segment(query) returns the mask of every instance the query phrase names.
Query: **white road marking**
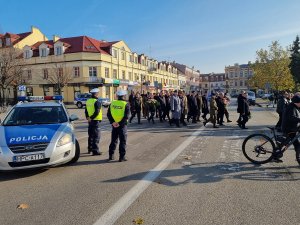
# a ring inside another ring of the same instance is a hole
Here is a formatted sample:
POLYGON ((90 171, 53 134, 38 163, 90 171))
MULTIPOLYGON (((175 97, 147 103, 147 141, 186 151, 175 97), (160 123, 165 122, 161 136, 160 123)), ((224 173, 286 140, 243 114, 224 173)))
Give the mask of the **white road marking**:
POLYGON ((178 156, 182 153, 195 138, 200 135, 204 127, 201 127, 196 131, 192 133, 190 137, 183 142, 172 152, 153 169, 151 170, 134 186, 121 198, 110 208, 93 224, 95 225, 110 225, 114 223, 130 206, 134 202, 150 185, 176 158, 178 156))

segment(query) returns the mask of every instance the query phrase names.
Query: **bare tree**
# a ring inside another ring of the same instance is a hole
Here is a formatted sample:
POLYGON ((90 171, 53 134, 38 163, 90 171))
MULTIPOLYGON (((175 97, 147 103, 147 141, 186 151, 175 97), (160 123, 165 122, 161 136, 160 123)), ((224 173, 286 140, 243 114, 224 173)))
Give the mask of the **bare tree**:
POLYGON ((22 77, 23 75, 23 70, 25 66, 25 62, 22 55, 22 51, 18 49, 11 47, 7 48, 1 48, 0 51, 0 106, 6 106, 8 102, 7 90, 9 87, 13 87, 16 91, 17 86, 21 84, 23 81, 22 77))
POLYGON ((60 96, 62 93, 63 88, 72 80, 72 72, 71 68, 66 67, 65 63, 55 63, 53 67, 49 69, 48 75, 48 79, 47 79, 50 83, 54 85, 54 87, 57 91, 60 96))

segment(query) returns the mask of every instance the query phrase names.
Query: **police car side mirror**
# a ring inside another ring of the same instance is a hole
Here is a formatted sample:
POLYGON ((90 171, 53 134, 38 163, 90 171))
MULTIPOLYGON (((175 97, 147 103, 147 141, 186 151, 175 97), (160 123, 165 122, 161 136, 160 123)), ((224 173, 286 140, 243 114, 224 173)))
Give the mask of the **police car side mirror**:
POLYGON ((79 119, 77 115, 73 114, 69 117, 70 122, 71 121, 74 121, 79 119))

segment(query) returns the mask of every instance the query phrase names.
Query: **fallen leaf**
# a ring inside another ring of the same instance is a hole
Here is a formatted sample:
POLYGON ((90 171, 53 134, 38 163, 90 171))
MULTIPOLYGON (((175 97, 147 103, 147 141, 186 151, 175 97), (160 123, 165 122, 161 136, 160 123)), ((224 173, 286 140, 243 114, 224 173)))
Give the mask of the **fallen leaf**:
POLYGON ((143 224, 144 222, 145 221, 141 218, 136 218, 138 219, 134 219, 133 222, 135 224, 143 224))
POLYGON ((192 156, 185 156, 184 159, 189 160, 193 159, 192 158, 192 156))
POLYGON ((28 209, 29 207, 29 205, 24 203, 20 204, 17 206, 17 209, 23 209, 21 210, 25 209, 28 209))

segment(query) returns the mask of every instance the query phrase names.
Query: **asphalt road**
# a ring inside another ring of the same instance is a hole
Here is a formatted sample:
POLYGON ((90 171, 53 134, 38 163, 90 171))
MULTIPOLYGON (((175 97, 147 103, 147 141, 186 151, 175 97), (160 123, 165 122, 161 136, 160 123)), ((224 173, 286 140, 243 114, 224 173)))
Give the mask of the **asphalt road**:
MULTIPOLYGON (((0 214, 0 224, 7 225, 36 225, 51 224, 55 225, 84 224, 117 224, 121 225, 138 224, 138 219, 145 224, 188 224, 273 224, 300 224, 300 216, 298 211, 300 207, 300 199, 297 195, 299 188, 299 167, 295 161, 293 150, 287 151, 283 158, 284 163, 270 163, 260 166, 256 166, 248 162, 241 153, 241 143, 246 136, 254 132, 268 132, 265 127, 276 123, 277 119, 276 113, 271 109, 252 107, 252 118, 248 124, 249 130, 241 130, 234 122, 218 129, 213 129, 210 123, 204 128, 202 124, 190 125, 186 128, 179 128, 171 127, 166 123, 149 124, 144 119, 141 126, 135 122, 129 125, 128 144, 128 154, 129 161, 120 163, 116 161, 111 163, 107 162, 110 137, 110 126, 105 118, 102 127, 101 150, 105 153, 100 156, 91 156, 87 154, 87 126, 82 109, 69 109, 69 112, 79 114, 80 120, 76 122, 76 135, 81 145, 81 156, 78 163, 71 166, 62 166, 44 170, 24 171, 9 173, 0 173, 0 197, 1 201, 0 214), (27 203, 28 209, 17 209, 18 204, 27 203)), ((232 121, 237 120, 236 107, 232 106, 230 110, 232 121)))

